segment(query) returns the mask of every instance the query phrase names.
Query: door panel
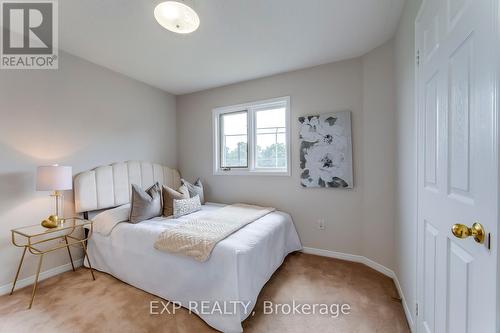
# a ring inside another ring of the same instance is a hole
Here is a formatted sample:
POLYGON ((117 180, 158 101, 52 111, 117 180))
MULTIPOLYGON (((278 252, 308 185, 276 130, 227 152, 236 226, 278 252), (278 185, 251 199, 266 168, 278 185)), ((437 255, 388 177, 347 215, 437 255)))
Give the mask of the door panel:
POLYGON ((449 323, 447 332, 452 333, 471 332, 468 330, 469 316, 468 308, 471 280, 470 276, 472 269, 473 256, 468 253, 454 242, 448 239, 449 263, 449 268, 447 281, 449 298, 448 303, 449 304, 447 313, 448 323, 449 323))
POLYGON ((438 81, 437 83, 438 73, 435 73, 430 80, 426 83, 425 100, 425 157, 425 179, 426 187, 436 189, 437 187, 437 161, 438 143, 437 141, 438 137, 437 133, 438 127, 437 128, 438 116, 438 81))
POLYGON ((451 30, 454 28, 456 24, 460 19, 462 15, 465 11, 467 5, 469 1, 467 0, 448 0, 447 5, 448 29, 451 30))
POLYGON ((423 302, 425 303, 423 320, 426 332, 435 332, 435 316, 436 294, 436 266, 437 250, 436 252, 438 231, 431 224, 426 221, 425 224, 425 235, 424 258, 424 274, 425 278, 424 285, 424 289, 425 289, 423 302))
POLYGON ((424 40, 423 54, 425 63, 429 61, 432 57, 439 47, 439 16, 434 14, 430 19, 423 32, 424 40))
POLYGON ((448 160, 449 168, 449 193, 462 197, 471 198, 470 187, 470 165, 471 161, 469 152, 470 142, 469 138, 470 134, 470 87, 472 46, 474 37, 470 36, 451 56, 449 60, 449 106, 448 110, 449 128, 449 156, 448 160))

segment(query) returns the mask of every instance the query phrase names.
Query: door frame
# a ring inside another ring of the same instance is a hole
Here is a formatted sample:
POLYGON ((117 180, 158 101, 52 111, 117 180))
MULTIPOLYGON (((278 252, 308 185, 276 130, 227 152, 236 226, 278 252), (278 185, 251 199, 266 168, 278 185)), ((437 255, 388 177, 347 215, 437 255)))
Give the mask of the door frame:
POLYGON ((415 298, 413 306, 414 306, 415 316, 412 331, 415 333, 419 333, 419 316, 421 315, 419 312, 419 305, 422 299, 421 294, 420 277, 422 270, 421 246, 420 242, 421 238, 419 221, 421 215, 419 206, 420 198, 419 199, 420 193, 419 188, 421 173, 419 169, 419 164, 421 156, 419 149, 419 143, 422 138, 421 127, 421 117, 419 97, 420 89, 419 90, 420 71, 419 73, 420 51, 421 47, 420 42, 419 24, 423 14, 423 10, 428 0, 422 0, 422 2, 414 22, 414 54, 415 58, 414 65, 414 102, 415 138, 414 147, 416 154, 416 170, 416 181, 415 185, 416 197, 415 203, 416 207, 415 230, 416 243, 415 278, 415 298))

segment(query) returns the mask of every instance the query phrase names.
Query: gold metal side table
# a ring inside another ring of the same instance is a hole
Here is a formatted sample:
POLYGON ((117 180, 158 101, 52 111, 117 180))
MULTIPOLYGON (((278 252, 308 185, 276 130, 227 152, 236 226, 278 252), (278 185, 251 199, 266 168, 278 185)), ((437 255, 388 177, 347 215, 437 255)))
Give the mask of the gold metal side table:
POLYGON ((18 267, 13 285, 10 294, 12 295, 14 291, 24 259, 27 249, 33 254, 39 256, 39 260, 31 298, 28 309, 31 309, 36 293, 41 266, 44 255, 57 250, 66 248, 70 259, 73 271, 75 270, 70 249, 71 246, 81 246, 84 252, 84 256, 87 260, 93 280, 96 280, 93 272, 87 252, 86 241, 91 237, 93 229, 93 223, 91 221, 75 217, 61 219, 57 227, 50 229, 44 227, 39 224, 15 229, 11 230, 12 236, 12 242, 15 246, 24 248, 22 256, 18 267), (81 234, 85 235, 84 228, 89 228, 88 234, 82 238, 75 236, 76 231, 80 231, 81 234))

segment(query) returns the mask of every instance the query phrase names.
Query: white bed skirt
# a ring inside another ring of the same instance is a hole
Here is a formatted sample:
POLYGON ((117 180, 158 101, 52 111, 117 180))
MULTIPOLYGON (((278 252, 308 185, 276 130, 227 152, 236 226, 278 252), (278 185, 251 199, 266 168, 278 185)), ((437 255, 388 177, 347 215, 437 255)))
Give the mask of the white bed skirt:
MULTIPOLYGON (((176 220, 172 219, 157 218, 137 224, 119 223, 109 237, 95 233, 88 242, 88 252, 93 268, 108 273, 125 282, 150 293, 192 309, 196 313, 208 324, 218 330, 225 332, 242 332, 241 322, 251 314, 260 291, 288 254, 303 249, 292 220, 288 214, 280 212, 273 212, 246 226, 217 244, 209 260, 205 262, 198 262, 189 257, 162 252, 154 249, 153 245, 158 235, 165 229, 182 222, 182 218, 176 220), (216 305, 227 305, 230 310, 230 305, 239 304, 249 304, 247 308, 238 305, 230 314, 200 312, 202 301, 211 309, 216 305), (198 302, 195 309, 192 302, 198 302)), ((203 205, 203 211, 216 209, 221 206, 214 204, 203 205)))

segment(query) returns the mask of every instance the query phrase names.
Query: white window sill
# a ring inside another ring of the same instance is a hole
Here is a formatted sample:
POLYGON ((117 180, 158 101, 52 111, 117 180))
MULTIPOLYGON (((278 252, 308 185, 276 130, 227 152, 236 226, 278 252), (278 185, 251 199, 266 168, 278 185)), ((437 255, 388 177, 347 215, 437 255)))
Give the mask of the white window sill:
POLYGON ((228 171, 216 170, 218 171, 214 171, 213 175, 218 176, 287 176, 285 177, 291 176, 291 172, 288 170, 279 170, 275 171, 269 170, 232 170, 228 171))

